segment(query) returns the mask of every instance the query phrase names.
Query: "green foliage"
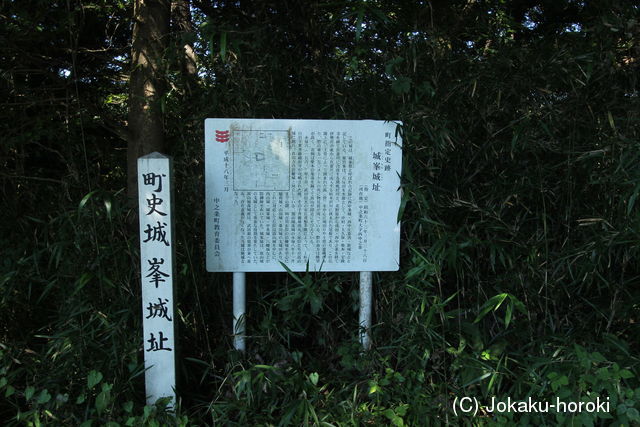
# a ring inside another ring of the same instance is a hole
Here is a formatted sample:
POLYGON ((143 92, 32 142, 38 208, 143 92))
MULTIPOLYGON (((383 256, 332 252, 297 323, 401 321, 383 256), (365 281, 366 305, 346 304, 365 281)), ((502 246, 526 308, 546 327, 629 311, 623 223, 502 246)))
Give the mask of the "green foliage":
POLYGON ((527 313, 524 304, 513 295, 506 293, 502 293, 491 298, 482 306, 478 315, 474 321, 475 324, 479 321, 491 311, 497 311, 504 302, 508 301, 505 305, 506 307, 504 321, 505 328, 509 327, 513 314, 514 308, 526 315, 527 313))
POLYGON ((640 171, 638 72, 639 8, 625 1, 373 2, 212 2, 193 2, 193 30, 171 33, 173 42, 166 56, 165 133, 176 168, 176 252, 179 336, 179 404, 174 416, 164 402, 145 406, 135 219, 124 194, 131 2, 4 2, 0 8, 7 23, 0 37, 1 162, 0 275, 0 418, 10 425, 205 425, 630 425, 640 422, 639 337, 640 171), (205 273, 202 142, 204 117, 263 117, 402 120, 403 145, 401 271, 375 274, 373 349, 363 354, 357 340, 358 277, 350 273, 248 274, 247 355, 231 352, 230 277, 205 273), (485 405, 492 399, 589 402, 608 397, 610 413, 489 414, 485 407, 475 416, 453 414, 453 399, 472 395, 485 405), (189 81, 178 67, 185 43, 191 43, 198 57, 198 73, 189 81))
MULTIPOLYGON (((52 393, 47 388, 41 389, 29 384, 23 390, 17 376, 21 369, 15 367, 17 360, 4 346, 0 352, 0 393, 5 400, 6 405, 14 408, 16 414, 10 419, 5 419, 5 425, 76 425, 89 426, 93 425, 126 426, 157 426, 169 424, 183 426, 190 425, 187 415, 178 415, 166 409, 167 401, 160 399, 156 405, 139 405, 130 400, 118 399, 114 392, 114 384, 104 381, 102 373, 93 370, 88 373, 86 385, 75 387, 73 391, 52 393)), ((60 387, 56 383, 53 387, 60 387)))
MULTIPOLYGON (((505 413, 496 415, 495 420, 498 425, 539 425, 544 422, 559 425, 576 425, 593 426, 605 421, 607 425, 632 425, 638 422, 638 415, 640 388, 636 376, 631 370, 622 367, 614 360, 627 360, 637 363, 637 357, 627 358, 613 355, 621 350, 619 346, 624 344, 609 336, 607 341, 599 346, 606 354, 596 351, 592 352, 577 344, 567 347, 560 347, 553 356, 545 360, 538 358, 530 358, 531 364, 517 387, 529 387, 524 397, 529 395, 534 401, 551 403, 556 405, 560 402, 586 405, 589 401, 593 404, 600 403, 600 407, 590 411, 550 410, 546 413, 517 414, 505 413)), ((507 394, 499 399, 506 401, 507 394)))

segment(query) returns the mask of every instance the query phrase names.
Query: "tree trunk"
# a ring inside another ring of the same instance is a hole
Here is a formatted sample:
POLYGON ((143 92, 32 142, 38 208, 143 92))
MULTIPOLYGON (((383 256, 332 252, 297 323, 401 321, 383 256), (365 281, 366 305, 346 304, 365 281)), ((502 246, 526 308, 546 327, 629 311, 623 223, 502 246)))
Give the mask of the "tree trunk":
POLYGON ((161 102, 165 92, 163 56, 167 47, 170 11, 170 0, 135 0, 133 17, 132 54, 132 66, 130 82, 128 125, 130 136, 127 152, 127 163, 128 171, 127 192, 132 207, 137 207, 137 158, 155 151, 166 152, 166 146, 164 140, 163 117, 161 102))
POLYGON ((196 60, 196 55, 192 45, 189 40, 190 36, 193 32, 193 27, 190 8, 190 0, 173 0, 171 4, 172 21, 174 37, 176 38, 180 54, 179 55, 180 72, 184 83, 188 93, 191 93, 191 87, 195 80, 197 71, 196 60))

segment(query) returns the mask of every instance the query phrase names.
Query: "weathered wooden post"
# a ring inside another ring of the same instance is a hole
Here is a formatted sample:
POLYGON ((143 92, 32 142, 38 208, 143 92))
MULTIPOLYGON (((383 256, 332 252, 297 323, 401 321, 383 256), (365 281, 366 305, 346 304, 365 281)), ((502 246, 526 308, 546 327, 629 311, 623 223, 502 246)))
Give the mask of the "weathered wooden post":
POLYGON ((174 276, 174 254, 172 201, 172 163, 170 157, 155 152, 138 159, 138 178, 141 272, 145 376, 147 404, 154 404, 159 398, 168 397, 172 399, 168 407, 173 407, 176 401, 175 386, 175 349, 174 294, 173 280, 174 276))

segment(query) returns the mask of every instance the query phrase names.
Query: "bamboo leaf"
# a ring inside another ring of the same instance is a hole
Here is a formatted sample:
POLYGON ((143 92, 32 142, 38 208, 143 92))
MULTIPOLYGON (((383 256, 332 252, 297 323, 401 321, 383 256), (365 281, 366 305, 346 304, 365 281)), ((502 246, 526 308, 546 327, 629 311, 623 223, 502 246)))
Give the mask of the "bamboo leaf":
POLYGON ((224 31, 220 33, 220 40, 219 38, 220 46, 220 50, 219 50, 222 61, 226 61, 227 43, 227 32, 224 31))

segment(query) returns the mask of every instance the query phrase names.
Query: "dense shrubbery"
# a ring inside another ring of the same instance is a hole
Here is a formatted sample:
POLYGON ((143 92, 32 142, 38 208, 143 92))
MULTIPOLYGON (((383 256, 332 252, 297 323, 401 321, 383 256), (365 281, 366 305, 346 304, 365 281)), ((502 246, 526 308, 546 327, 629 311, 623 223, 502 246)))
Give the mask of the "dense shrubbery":
MULTIPOLYGON (((175 72, 167 71, 172 87, 164 103, 166 130, 176 169, 178 306, 180 342, 178 423, 236 425, 501 423, 585 425, 640 422, 639 342, 640 260, 640 166, 638 75, 638 7, 626 2, 571 2, 533 2, 522 10, 499 2, 402 6, 377 0, 344 7, 335 4, 281 5, 258 2, 254 10, 228 3, 208 17, 195 10, 200 71, 198 82, 188 88, 175 72), (362 355, 357 342, 357 283, 355 274, 309 274, 302 284, 283 274, 247 275, 249 348, 245 358, 230 350, 230 276, 204 272, 203 121, 205 117, 367 118, 403 120, 404 152, 401 271, 376 275, 374 350, 362 355), (487 405, 491 398, 580 401, 609 397, 611 413, 453 415, 453 399, 472 395, 487 405)), ((125 194, 125 145, 112 123, 126 114, 126 82, 117 78, 127 54, 126 4, 79 9, 52 6, 49 15, 16 3, 2 6, 13 21, 6 31, 2 85, 2 228, 0 284, 0 418, 11 424, 158 425, 170 421, 162 406, 144 406, 144 394, 136 236, 125 194), (89 52, 105 41, 90 26, 115 34, 109 51, 89 52), (47 63, 43 39, 57 60, 47 63), (78 56, 70 64, 65 45, 78 56)))

